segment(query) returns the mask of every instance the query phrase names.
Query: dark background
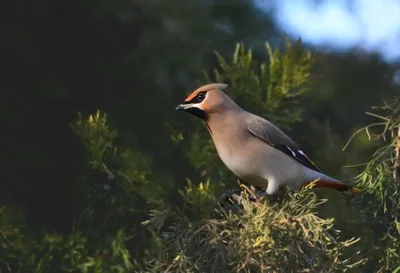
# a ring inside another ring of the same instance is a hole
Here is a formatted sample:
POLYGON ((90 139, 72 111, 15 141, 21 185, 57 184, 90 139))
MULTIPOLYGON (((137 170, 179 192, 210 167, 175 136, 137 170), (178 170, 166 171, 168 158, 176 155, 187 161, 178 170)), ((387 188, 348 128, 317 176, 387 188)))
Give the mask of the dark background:
MULTIPOLYGON (((151 180, 161 188, 164 198, 173 200, 177 197, 176 190, 186 184, 186 176, 196 181, 200 175, 186 157, 185 144, 175 145, 171 139, 171 133, 177 130, 187 132, 197 124, 194 119, 173 111, 177 103, 181 102, 187 93, 197 88, 204 70, 209 71, 218 65, 213 50, 230 57, 237 42, 242 42, 254 51, 256 57, 266 61, 264 44, 267 40, 274 46, 280 46, 281 33, 276 27, 270 15, 258 9, 249 1, 236 0, 204 1, 196 0, 176 1, 132 1, 88 0, 82 1, 46 0, 34 1, 20 0, 3 2, 0 9, 0 170, 0 204, 17 209, 25 215, 29 232, 45 231, 67 234, 71 231, 72 221, 77 215, 76 199, 81 177, 86 170, 86 161, 84 148, 70 126, 80 112, 85 116, 99 109, 108 114, 110 126, 118 130, 120 144, 133 148, 151 158, 151 180)), ((344 53, 322 53, 316 48, 318 60, 314 67, 311 82, 311 92, 301 99, 303 124, 296 124, 290 134, 303 145, 315 162, 330 175, 348 178, 357 174, 357 170, 346 170, 343 166, 369 160, 371 145, 364 139, 358 139, 350 150, 340 151, 353 132, 372 120, 363 113, 400 90, 391 80, 397 65, 385 63, 376 55, 355 50, 344 53)), ((332 207, 332 213, 342 214, 332 207)))

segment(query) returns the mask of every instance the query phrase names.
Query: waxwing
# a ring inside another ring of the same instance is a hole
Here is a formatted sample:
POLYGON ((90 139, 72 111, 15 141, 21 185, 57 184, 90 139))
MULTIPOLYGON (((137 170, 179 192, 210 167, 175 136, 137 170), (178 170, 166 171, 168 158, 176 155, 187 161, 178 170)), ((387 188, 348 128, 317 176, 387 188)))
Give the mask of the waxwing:
POLYGON ((304 186, 316 180, 315 188, 333 188, 349 196, 359 190, 324 174, 286 134, 273 124, 267 120, 244 110, 223 92, 227 85, 222 83, 213 83, 201 87, 190 94, 183 103, 178 105, 175 110, 187 112, 201 119, 207 127, 219 156, 228 169, 244 181, 256 187, 266 190, 266 194, 274 194, 283 186, 293 190, 299 190, 304 186))

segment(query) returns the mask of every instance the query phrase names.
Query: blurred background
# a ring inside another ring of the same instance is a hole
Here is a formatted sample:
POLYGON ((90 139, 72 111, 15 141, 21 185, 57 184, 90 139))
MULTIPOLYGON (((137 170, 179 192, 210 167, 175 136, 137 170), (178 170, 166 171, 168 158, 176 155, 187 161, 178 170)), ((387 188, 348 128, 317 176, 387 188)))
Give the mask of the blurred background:
POLYGON ((85 116, 99 109, 107 114, 110 126, 117 129, 119 144, 131 147, 150 158, 151 164, 150 180, 161 188, 164 198, 173 200, 177 196, 176 190, 186 184, 186 177, 198 181, 202 176, 187 159, 185 140, 177 144, 171 135, 181 131, 185 137, 198 123, 195 119, 173 110, 187 94, 198 87, 205 71, 211 72, 218 64, 214 51, 229 59, 237 43, 242 42, 258 59, 266 61, 265 41, 275 47, 282 47, 282 36, 287 34, 290 39, 302 38, 304 45, 316 54, 317 60, 313 68, 310 83, 311 91, 301 98, 302 120, 288 133, 301 144, 317 164, 329 174, 346 179, 353 177, 358 171, 343 167, 369 160, 371 144, 364 138, 359 138, 344 152, 342 148, 355 130, 371 122, 371 118, 364 114, 374 105, 381 105, 384 100, 400 93, 400 3, 395 0, 368 1, 298 0, 179 0, 103 0, 91 1, 42 0, 34 1, 22 0, 2 2, 0 10, 0 146, 0 159, 1 173, 0 204, 17 208, 23 212, 32 230, 51 230, 62 234, 70 232, 76 212, 76 192, 86 163, 83 148, 70 126, 80 112, 85 116))

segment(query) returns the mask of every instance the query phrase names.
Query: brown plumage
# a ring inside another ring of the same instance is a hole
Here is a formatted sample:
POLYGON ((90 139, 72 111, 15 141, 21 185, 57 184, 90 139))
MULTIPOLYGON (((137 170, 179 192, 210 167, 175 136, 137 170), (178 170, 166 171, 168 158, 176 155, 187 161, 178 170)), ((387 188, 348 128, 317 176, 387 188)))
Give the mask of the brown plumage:
POLYGON ((348 185, 326 175, 301 151, 296 143, 272 123, 260 117, 246 111, 240 107, 222 91, 228 87, 224 83, 213 83, 198 88, 187 97, 183 103, 177 106, 176 110, 185 111, 203 120, 211 136, 219 156, 224 163, 232 172, 245 181, 255 186, 266 189, 267 194, 275 194, 281 186, 285 185, 292 189, 297 190, 318 178, 315 187, 333 188, 349 195, 359 189, 353 189, 348 185))

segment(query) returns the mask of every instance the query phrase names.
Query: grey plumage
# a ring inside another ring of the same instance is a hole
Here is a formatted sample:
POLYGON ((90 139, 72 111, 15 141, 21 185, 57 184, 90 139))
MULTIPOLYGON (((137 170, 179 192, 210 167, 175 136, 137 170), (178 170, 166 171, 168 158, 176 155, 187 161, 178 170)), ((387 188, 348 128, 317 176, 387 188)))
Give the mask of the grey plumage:
POLYGON ((293 141, 284 133, 280 129, 270 122, 258 116, 248 113, 250 114, 246 121, 247 125, 247 129, 255 136, 263 140, 267 143, 271 145, 272 144, 278 144, 291 146, 296 149, 298 145, 293 141))
POLYGON ((251 118, 247 119, 247 127, 250 132, 255 136, 263 140, 268 144, 290 156, 311 169, 320 172, 322 171, 319 168, 305 156, 304 152, 300 151, 299 145, 289 138, 288 136, 272 123, 262 118, 252 114, 250 114, 251 118))
POLYGON ((336 189, 344 192, 350 190, 349 186, 322 173, 316 165, 300 150, 298 145, 276 126, 269 121, 246 111, 240 107, 221 90, 228 86, 224 84, 210 84, 201 87, 193 92, 182 104, 177 106, 176 110, 186 111, 202 119, 206 124, 214 143, 216 149, 223 163, 236 175, 247 182, 255 186, 266 189, 266 194, 275 194, 279 188, 285 185, 292 189, 299 189, 306 184, 316 179, 320 179, 316 186, 336 189))

